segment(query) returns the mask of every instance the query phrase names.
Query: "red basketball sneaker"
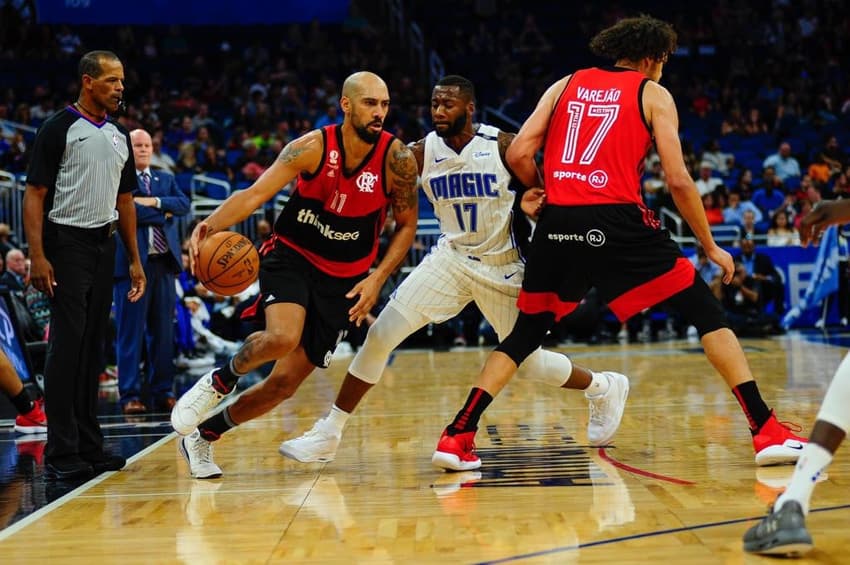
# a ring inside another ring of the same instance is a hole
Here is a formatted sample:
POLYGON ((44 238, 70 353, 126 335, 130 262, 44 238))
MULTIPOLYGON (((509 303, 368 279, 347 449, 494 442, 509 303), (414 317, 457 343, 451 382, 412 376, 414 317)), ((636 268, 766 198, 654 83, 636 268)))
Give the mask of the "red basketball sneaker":
POLYGON ((43 400, 39 399, 33 402, 33 408, 27 414, 20 414, 16 417, 14 429, 18 432, 31 434, 38 433, 47 433, 47 418, 43 410, 43 400))
POLYGON ((788 424, 779 422, 773 412, 768 420, 753 438, 753 442, 756 453, 755 460, 757 465, 762 466, 791 463, 796 462, 808 440, 793 433, 793 431, 800 431, 799 425, 793 430, 788 424))
POLYGON ((453 471, 466 471, 476 469, 481 466, 481 460, 475 453, 474 437, 475 431, 460 433, 450 437, 444 429, 432 458, 432 462, 436 467, 453 471))

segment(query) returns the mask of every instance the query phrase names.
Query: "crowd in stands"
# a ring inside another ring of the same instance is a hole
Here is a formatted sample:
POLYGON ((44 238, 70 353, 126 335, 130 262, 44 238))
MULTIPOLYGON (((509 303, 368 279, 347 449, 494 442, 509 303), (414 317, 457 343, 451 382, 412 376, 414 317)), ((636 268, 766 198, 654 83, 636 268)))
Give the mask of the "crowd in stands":
MULTIPOLYGON (((850 163, 844 149, 850 141, 850 83, 842 63, 850 54, 844 31, 850 27, 850 8, 838 1, 786 2, 726 1, 672 5, 661 1, 589 3, 571 8, 577 12, 566 18, 552 18, 546 7, 516 0, 457 2, 437 0, 426 4, 409 1, 404 4, 412 19, 419 22, 447 69, 471 77, 478 87, 479 106, 488 105, 521 123, 531 111, 541 92, 558 78, 596 61, 586 45, 593 33, 621 17, 641 11, 672 21, 679 35, 679 49, 668 61, 662 81, 679 105, 681 131, 687 163, 700 189, 711 224, 730 224, 773 245, 797 242, 793 229, 804 213, 821 199, 838 198, 846 195, 850 163), (468 26, 440 26, 446 13, 468 26)), ((647 203, 657 211, 662 207, 674 209, 655 155, 648 156, 642 189, 647 203)))
MULTIPOLYGON (((492 107, 515 123, 524 121, 544 88, 561 76, 594 61, 586 42, 595 32, 620 17, 642 11, 671 20, 679 33, 680 48, 670 59, 662 81, 678 102, 686 160, 700 191, 710 223, 735 227, 735 241, 749 239, 766 246, 797 245, 799 218, 822 199, 843 198, 850 190, 850 161, 844 149, 850 141, 850 82, 841 64, 850 54, 843 31, 850 28, 850 8, 835 0, 757 2, 750 0, 672 6, 659 1, 580 5, 568 18, 552 18, 544 6, 515 0, 400 2, 407 19, 420 25, 427 47, 440 55, 446 72, 466 75, 476 84, 479 110, 492 107)), ((385 127, 406 142, 417 140, 431 129, 428 94, 431 86, 408 56, 410 51, 387 27, 374 2, 352 2, 351 16, 344 23, 253 27, 79 27, 38 25, 5 3, 0 12, 0 170, 23 174, 35 129, 48 115, 72 101, 78 90, 75 64, 83 52, 96 48, 113 49, 123 59, 126 75, 126 111, 120 119, 128 129, 143 128, 153 134, 152 166, 175 173, 181 187, 188 192, 190 176, 200 173, 225 180, 237 191, 256 179, 289 141, 314 128, 342 121, 338 101, 342 79, 355 69, 370 69, 386 79, 393 103, 385 127)), ((656 154, 647 157, 641 190, 649 207, 657 212, 674 207, 656 154)), ((213 324, 224 306, 207 303, 213 324)), ((238 332, 220 328, 226 339, 239 340, 238 332)), ((463 325, 475 329, 474 318, 463 325)))
MULTIPOLYGON (((264 28, 118 27, 111 30, 38 26, 5 7, 0 28, 0 86, 0 118, 35 128, 76 92, 75 61, 87 48, 110 47, 125 60, 127 79, 125 126, 151 131, 155 148, 154 165, 175 173, 187 193, 191 175, 201 173, 227 181, 235 189, 243 188, 258 177, 288 141, 318 126, 341 121, 338 100, 341 79, 353 69, 368 68, 387 78, 393 104, 386 127, 407 142, 419 139, 430 127, 426 83, 405 58, 406 49, 390 49, 397 39, 363 16, 354 1, 350 19, 341 24, 295 24, 264 28)), ((777 1, 680 5, 673 14, 662 2, 640 2, 640 8, 670 18, 679 32, 680 48, 670 61, 662 80, 680 104, 681 131, 688 161, 713 224, 731 224, 766 241, 769 229, 792 230, 808 207, 823 198, 841 198, 847 191, 850 173, 844 147, 850 138, 850 88, 839 62, 850 55, 839 31, 850 26, 850 9, 831 1, 796 3, 777 1)), ((544 88, 556 78, 594 60, 585 46, 593 32, 639 6, 626 1, 614 6, 584 5, 575 18, 547 18, 543 8, 511 0, 428 3, 405 2, 406 16, 422 26, 427 45, 439 54, 447 71, 467 75, 478 85, 479 107, 493 107, 521 123, 544 88), (445 12, 470 25, 446 27, 438 15, 445 12)), ((6 125, 0 136, 0 169, 22 174, 33 133, 6 125)), ((648 156, 642 191, 652 209, 673 208, 656 156, 648 156)), ((795 235, 768 238, 772 245, 795 240, 795 235)))
MULTIPOLYGON (((152 133, 155 149, 154 164, 178 175, 178 180, 188 192, 188 176, 200 172, 229 181, 236 189, 245 187, 262 173, 287 142, 316 127, 343 121, 338 102, 342 79, 354 69, 368 68, 384 77, 390 87, 393 108, 385 127, 406 141, 418 140, 429 127, 427 88, 409 74, 407 64, 391 64, 391 38, 378 32, 353 10, 349 20, 341 24, 292 24, 287 26, 210 28, 182 27, 130 27, 102 28, 35 25, 5 7, 0 23, 0 119, 35 128, 54 111, 72 102, 77 91, 76 62, 84 51, 101 47, 115 51, 123 60, 126 74, 125 113, 120 119, 127 129, 143 128, 152 133)), ((23 174, 33 135, 32 129, 18 129, 7 124, 0 135, 0 169, 23 174)))

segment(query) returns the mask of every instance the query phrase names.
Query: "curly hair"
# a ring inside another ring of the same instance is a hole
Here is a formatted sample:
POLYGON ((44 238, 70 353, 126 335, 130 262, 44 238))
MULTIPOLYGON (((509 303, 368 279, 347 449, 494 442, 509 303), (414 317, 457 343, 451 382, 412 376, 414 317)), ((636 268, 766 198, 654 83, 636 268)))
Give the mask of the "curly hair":
POLYGON ((615 60, 639 61, 646 57, 659 61, 666 60, 667 56, 675 50, 677 43, 677 34, 669 23, 644 14, 638 16, 620 20, 615 24, 599 32, 589 43, 589 48, 594 54, 615 60))

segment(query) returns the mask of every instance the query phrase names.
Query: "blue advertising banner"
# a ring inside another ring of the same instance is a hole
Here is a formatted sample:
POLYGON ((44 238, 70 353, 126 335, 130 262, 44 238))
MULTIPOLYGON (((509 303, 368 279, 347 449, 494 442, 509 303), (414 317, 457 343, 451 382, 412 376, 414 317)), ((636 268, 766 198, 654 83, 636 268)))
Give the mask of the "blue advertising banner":
MULTIPOLYGON (((823 247, 804 247, 797 246, 779 247, 757 246, 756 251, 769 256, 782 277, 785 289, 785 302, 788 311, 794 311, 787 319, 787 326, 792 328, 813 327, 822 317, 824 300, 828 300, 828 310, 825 325, 834 325, 838 323, 839 316, 832 277, 827 275, 836 273, 826 268, 826 257, 837 261, 830 238, 824 238, 823 247), (818 261, 819 255, 823 260, 818 261)), ((726 248, 735 258, 741 253, 739 248, 726 248)), ((684 250, 685 256, 693 256, 693 250, 684 250)))
POLYGON ((317 20, 326 23, 342 23, 348 14, 349 0, 323 0, 319 2, 309 2, 289 0, 241 0, 237 2, 230 0, 138 0, 130 5, 120 2, 101 0, 36 0, 37 21, 41 24, 71 24, 92 25, 115 24, 144 25, 168 25, 173 24, 196 25, 235 25, 301 23, 317 20))
MULTIPOLYGON (((823 302, 819 295, 815 301, 810 300, 807 305, 803 300, 816 274, 815 270, 820 247, 804 247, 797 246, 779 247, 758 246, 755 251, 770 256, 783 278, 785 284, 786 304, 789 309, 800 308, 800 312, 795 312, 796 317, 793 321, 789 319, 790 327, 811 327, 821 318, 823 302)), ((837 300, 828 297, 833 293, 828 292, 824 293, 830 301, 826 325, 838 323, 837 300)), ((737 255, 740 250, 729 250, 733 255, 737 255)))
POLYGON ((817 256, 806 292, 800 302, 788 311, 782 321, 783 327, 788 328, 795 324, 802 314, 808 310, 819 309, 823 316, 823 302, 837 292, 839 287, 839 275, 840 265, 838 227, 834 225, 826 229, 821 238, 817 256))

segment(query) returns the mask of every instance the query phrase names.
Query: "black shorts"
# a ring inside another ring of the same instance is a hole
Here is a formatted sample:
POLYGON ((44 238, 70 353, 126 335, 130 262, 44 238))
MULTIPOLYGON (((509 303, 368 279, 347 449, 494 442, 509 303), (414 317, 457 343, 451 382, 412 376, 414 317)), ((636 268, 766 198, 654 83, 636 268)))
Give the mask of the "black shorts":
POLYGON ((606 205, 575 207, 547 205, 536 227, 529 253, 522 290, 518 302, 521 311, 528 314, 552 312, 557 320, 573 311, 590 288, 595 286, 600 297, 622 321, 641 311, 665 300, 694 284, 696 272, 667 231, 660 228, 651 212, 636 205, 606 205))
POLYGON ((336 346, 345 336, 350 325, 348 312, 357 301, 357 297, 350 299, 345 296, 365 275, 345 278, 332 276, 318 269, 303 256, 278 240, 272 249, 261 258, 259 278, 260 294, 257 302, 264 307, 278 303, 294 303, 303 306, 307 312, 301 342, 308 358, 314 365, 325 368, 329 365, 336 346))

